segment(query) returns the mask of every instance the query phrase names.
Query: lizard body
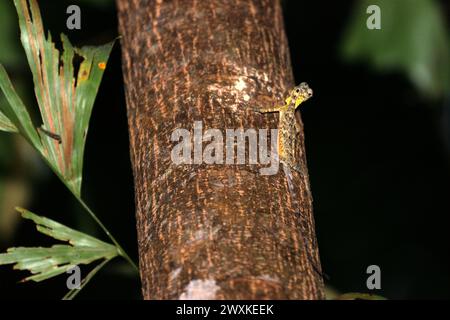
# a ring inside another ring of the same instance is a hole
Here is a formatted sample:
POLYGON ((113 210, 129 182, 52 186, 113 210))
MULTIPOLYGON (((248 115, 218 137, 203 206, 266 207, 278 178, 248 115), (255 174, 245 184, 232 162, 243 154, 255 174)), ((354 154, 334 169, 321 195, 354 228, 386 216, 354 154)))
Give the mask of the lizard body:
MULTIPOLYGON (((304 82, 292 89, 289 95, 285 100, 285 104, 281 106, 268 107, 254 110, 261 113, 279 112, 278 139, 278 155, 280 162, 283 162, 283 167, 287 180, 289 189, 293 202, 298 208, 296 209, 301 216, 301 210, 295 194, 290 168, 302 174, 308 193, 310 193, 309 186, 306 176, 302 171, 300 158, 301 154, 301 149, 300 138, 301 128, 295 114, 297 107, 302 103, 312 97, 314 91, 304 82)), ((321 271, 320 264, 316 262, 306 250, 308 260, 312 265, 313 270, 323 277, 328 278, 328 276, 321 271)), ((306 239, 301 228, 300 233, 306 245, 306 239)))
POLYGON ((303 102, 309 99, 313 93, 311 88, 304 82, 292 89, 289 95, 285 100, 285 104, 282 106, 277 106, 259 109, 254 109, 260 113, 279 112, 278 141, 278 152, 279 160, 290 167, 297 171, 301 171, 299 158, 300 154, 300 126, 296 118, 295 113, 298 106, 303 102))

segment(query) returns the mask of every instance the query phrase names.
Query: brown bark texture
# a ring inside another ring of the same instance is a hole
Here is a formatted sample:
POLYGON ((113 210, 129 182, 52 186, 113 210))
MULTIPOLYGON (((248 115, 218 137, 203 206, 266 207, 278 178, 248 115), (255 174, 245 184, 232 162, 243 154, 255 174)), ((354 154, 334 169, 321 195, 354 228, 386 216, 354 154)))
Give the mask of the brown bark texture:
POLYGON ((194 121, 202 121, 203 129, 218 128, 225 134, 225 128, 277 129, 278 114, 259 114, 249 108, 282 103, 284 96, 294 85, 280 2, 272 0, 217 0, 213 1, 187 0, 117 0, 123 59, 123 67, 128 115, 131 153, 135 184, 139 254, 143 297, 149 299, 324 299, 324 289, 316 240, 304 149, 302 144, 304 175, 293 171, 291 189, 285 172, 281 168, 276 175, 261 175, 258 169, 262 165, 216 164, 174 164, 171 158, 172 147, 179 142, 170 141, 173 130, 183 127, 192 132, 194 121))

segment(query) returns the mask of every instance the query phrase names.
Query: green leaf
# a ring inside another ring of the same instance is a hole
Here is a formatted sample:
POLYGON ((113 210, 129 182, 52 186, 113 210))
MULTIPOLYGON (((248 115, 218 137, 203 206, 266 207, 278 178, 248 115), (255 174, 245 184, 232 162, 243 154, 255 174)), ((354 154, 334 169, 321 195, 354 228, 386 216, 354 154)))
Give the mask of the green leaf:
MULTIPOLYGON (((18 14, 21 39, 33 77, 34 87, 41 118, 43 124, 37 130, 33 125, 25 106, 15 91, 4 68, 0 64, 0 86, 10 104, 0 104, 0 111, 2 115, 2 126, 10 131, 15 129, 33 145, 55 173, 108 236, 115 245, 113 256, 120 255, 127 259, 138 271, 138 268, 103 224, 81 198, 83 157, 89 122, 94 102, 114 41, 102 46, 74 48, 65 36, 61 35, 63 49, 61 54, 52 41, 51 34, 45 35, 37 0, 13 0, 18 14)), ((42 249, 48 254, 58 256, 59 260, 52 261, 54 267, 31 277, 35 281, 55 276, 67 270, 71 258, 84 257, 79 263, 89 263, 93 259, 106 258, 103 246, 100 252, 91 250, 87 256, 77 251, 76 246, 59 246, 49 248, 13 248, 6 254, 0 256, 0 264, 15 263, 21 268, 27 268, 31 271, 38 272, 32 265, 20 264, 21 259, 29 255, 43 254, 42 249), (72 257, 69 253, 74 253, 76 257, 72 257)), ((71 229, 71 241, 75 231, 71 229)), ((47 268, 45 264, 37 267, 47 268)), ((45 233, 41 226, 38 230, 45 233)), ((87 236, 82 233, 84 241, 87 236)))
POLYGON ((0 112, 0 131, 12 132, 16 132, 18 131, 16 127, 14 125, 4 114, 0 112))
MULTIPOLYGON (((21 34, 21 39, 33 77, 35 92, 43 124, 38 130, 40 139, 42 143, 41 153, 53 169, 64 180, 66 184, 75 194, 79 195, 81 191, 83 158, 88 127, 94 103, 112 46, 114 41, 102 46, 92 47, 74 48, 66 36, 61 35, 63 50, 61 54, 56 47, 49 33, 46 38, 39 8, 35 0, 14 0, 18 15, 21 34)), ((5 112, 3 113, 15 124, 14 120, 5 112)))
POLYGON ((0 63, 0 87, 4 94, 8 102, 0 104, 0 111, 7 120, 6 125, 11 124, 40 152, 42 148, 41 142, 27 110, 21 99, 16 92, 3 66, 0 63))
POLYGON ((38 231, 51 237, 57 240, 68 242, 70 244, 58 244, 51 247, 17 247, 8 249, 6 253, 0 255, 0 265, 11 264, 15 264, 13 269, 26 270, 30 271, 32 275, 23 280, 39 282, 54 277, 63 273, 75 266, 82 264, 89 264, 97 260, 101 260, 108 261, 117 256, 118 252, 116 247, 93 237, 65 226, 48 218, 42 217, 23 209, 16 209, 21 213, 23 218, 33 220, 38 231))
POLYGON ((441 97, 450 90, 450 53, 449 38, 442 9, 437 1, 429 0, 415 0, 413 6, 410 0, 364 0, 357 3, 353 16, 345 33, 341 50, 345 58, 350 61, 361 60, 366 62, 375 69, 379 71, 402 71, 422 93, 430 97, 441 97), (368 5, 379 5, 381 12, 381 30, 369 30, 366 26, 366 21, 369 16, 366 12, 368 5))
POLYGON ((76 53, 84 59, 80 66, 77 83, 75 90, 76 104, 74 119, 73 138, 73 154, 71 166, 71 175, 77 188, 81 189, 81 181, 85 146, 87 133, 90 119, 95 99, 97 95, 100 84, 108 58, 113 46, 114 42, 111 42, 105 45, 96 47, 86 46, 79 49, 75 49, 76 53))

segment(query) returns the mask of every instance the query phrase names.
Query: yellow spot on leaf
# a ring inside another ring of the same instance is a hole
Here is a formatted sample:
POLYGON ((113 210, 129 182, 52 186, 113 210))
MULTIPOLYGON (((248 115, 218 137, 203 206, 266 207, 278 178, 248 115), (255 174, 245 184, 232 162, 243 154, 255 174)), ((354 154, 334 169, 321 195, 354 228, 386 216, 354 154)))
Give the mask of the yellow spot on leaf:
POLYGON ((81 83, 85 81, 89 78, 89 65, 88 65, 84 63, 82 64, 81 64, 79 73, 78 78, 78 83, 81 83))
POLYGON ((104 62, 100 62, 98 65, 98 66, 101 70, 105 70, 106 66, 106 63, 104 62))

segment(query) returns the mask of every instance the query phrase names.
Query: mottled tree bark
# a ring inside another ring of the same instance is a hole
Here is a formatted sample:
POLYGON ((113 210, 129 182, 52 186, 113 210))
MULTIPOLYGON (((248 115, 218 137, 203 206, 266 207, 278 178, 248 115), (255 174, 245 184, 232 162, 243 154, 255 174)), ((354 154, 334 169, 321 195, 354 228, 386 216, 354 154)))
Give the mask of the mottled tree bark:
POLYGON ((275 175, 260 175, 256 165, 220 165, 194 164, 175 165, 171 159, 171 151, 176 142, 171 142, 171 134, 176 127, 192 130, 194 121, 203 121, 203 130, 216 127, 224 132, 226 128, 277 128, 277 114, 262 115, 250 110, 249 106, 265 106, 282 102, 283 97, 294 84, 280 4, 273 0, 225 0, 207 1, 117 0, 122 44, 132 161, 135 181, 140 268, 143 294, 145 299, 324 299, 324 291, 320 268, 305 156, 302 161, 305 175, 292 172, 294 191, 290 191, 285 173, 282 169, 275 175))

